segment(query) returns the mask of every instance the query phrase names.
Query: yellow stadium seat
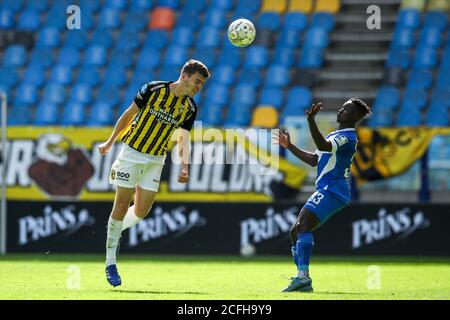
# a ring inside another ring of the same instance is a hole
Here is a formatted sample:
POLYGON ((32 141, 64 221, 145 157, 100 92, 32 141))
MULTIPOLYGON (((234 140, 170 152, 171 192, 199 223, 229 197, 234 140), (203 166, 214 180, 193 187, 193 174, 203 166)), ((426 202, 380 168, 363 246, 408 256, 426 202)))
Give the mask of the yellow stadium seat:
POLYGON ((450 1, 448 0, 430 0, 427 8, 430 12, 432 10, 441 11, 450 11, 450 1))
POLYGON ((251 126, 253 127, 272 128, 276 128, 278 124, 279 119, 279 115, 277 110, 272 106, 271 106, 261 105, 263 106, 259 106, 254 110, 252 118, 251 126))
POLYGON ((425 0, 403 0, 402 3, 401 8, 414 8, 420 10, 418 11, 422 11, 424 8, 425 4, 425 0))
POLYGON ((304 14, 308 14, 312 11, 313 7, 313 0, 291 0, 289 4, 288 11, 293 12, 291 11, 306 13, 304 14))
POLYGON ((340 7, 340 0, 317 0, 316 4, 315 11, 328 12, 335 14, 339 11, 340 7))
POLYGON ((261 7, 261 12, 271 12, 284 13, 286 9, 287 5, 287 0, 263 0, 262 9, 261 7))

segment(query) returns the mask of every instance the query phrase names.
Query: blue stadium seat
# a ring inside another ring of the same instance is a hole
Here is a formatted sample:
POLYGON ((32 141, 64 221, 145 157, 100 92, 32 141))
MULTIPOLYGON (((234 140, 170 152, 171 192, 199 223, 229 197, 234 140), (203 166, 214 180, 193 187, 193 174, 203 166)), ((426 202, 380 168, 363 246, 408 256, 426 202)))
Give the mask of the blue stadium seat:
MULTIPOLYGON (((81 7, 80 6, 81 12, 81 20, 80 29, 70 29, 73 30, 83 30, 87 31, 92 29, 94 26, 94 14, 91 12, 87 10, 81 9, 81 7)), ((67 26, 67 21, 66 24, 67 26)))
POLYGON ((256 91, 255 87, 247 84, 239 84, 234 88, 231 99, 232 99, 231 103, 234 105, 238 105, 240 104, 243 106, 254 106, 256 103, 256 91))
POLYGON ((400 102, 400 94, 399 90, 393 87, 388 86, 384 86, 380 88, 379 88, 373 105, 373 109, 376 110, 383 110, 383 112, 386 110, 391 110, 391 111, 396 109, 400 102))
POLYGON ((30 106, 26 106, 14 105, 13 108, 9 111, 7 122, 9 126, 22 125, 27 125, 31 124, 32 108, 31 110, 30 106))
POLYGON ((114 9, 122 10, 126 8, 127 8, 128 4, 128 0, 108 0, 108 6, 114 9))
POLYGON ((405 109, 402 108, 398 114, 398 116, 396 124, 398 127, 402 127, 407 126, 413 127, 417 126, 421 124, 421 114, 419 110, 415 110, 405 109))
POLYGON ((99 72, 96 69, 89 66, 86 66, 81 69, 80 69, 77 80, 78 83, 87 84, 91 86, 95 86, 99 84, 100 80, 99 72))
POLYGON ((317 12, 313 14, 311 22, 310 28, 322 28, 329 32, 334 28, 335 22, 334 16, 331 13, 327 12, 317 12))
POLYGON ((235 14, 242 15, 240 16, 251 15, 257 13, 257 12, 261 6, 261 0, 254 0, 250 1, 246 0, 237 0, 237 2, 235 8, 235 14))
POLYGON ((425 118, 425 123, 427 126, 434 127, 446 127, 450 126, 448 109, 442 109, 440 108, 438 109, 432 106, 427 110, 427 112, 425 118))
POLYGON ((201 28, 197 34, 196 44, 195 46, 198 50, 198 48, 207 49, 211 49, 218 48, 221 44, 221 39, 220 32, 219 30, 215 28, 211 28, 206 26, 206 27, 201 28))
POLYGON ((0 29, 5 30, 12 29, 14 26, 15 22, 14 17, 14 13, 12 10, 2 7, 0 7, 0 29))
POLYGON ((416 49, 415 55, 412 67, 415 69, 428 68, 432 68, 436 67, 437 63, 437 53, 435 49, 427 47, 420 47, 416 49))
POLYGON ((113 42, 113 32, 108 29, 96 29, 92 35, 90 43, 93 45, 101 46, 106 48, 110 48, 112 46, 113 42))
MULTIPOLYGON (((287 96, 286 109, 299 109, 303 111, 311 105, 312 99, 311 91, 308 88, 300 86, 293 86, 295 87, 291 87, 289 91, 287 96)), ((305 113, 301 113, 302 115, 305 113)))
POLYGON ((243 109, 245 106, 238 104, 232 104, 230 108, 228 109, 227 116, 225 122, 223 126, 227 128, 245 127, 249 126, 251 118, 251 108, 248 108, 244 110, 243 109))
POLYGON ((227 20, 226 22, 225 12, 221 10, 212 8, 207 11, 203 21, 203 25, 209 26, 213 28, 224 28, 226 24, 227 20))
POLYGON ((87 104, 91 104, 92 102, 92 87, 87 84, 79 83, 72 87, 70 97, 70 101, 76 102, 84 105, 87 104))
POLYGON ((73 48, 80 49, 85 48, 88 42, 88 38, 87 33, 84 29, 78 30, 74 29, 65 32, 66 38, 65 37, 64 47, 69 48, 73 48))
POLYGON ((394 32, 391 44, 391 48, 396 49, 404 49, 411 48, 414 46, 415 42, 415 31, 411 29, 400 28, 396 28, 394 32))
MULTIPOLYGON (((201 20, 197 17, 199 17, 199 12, 189 11, 182 11, 179 17, 177 18, 176 27, 185 27, 190 29, 195 32, 198 28, 201 24, 202 26, 201 20)), ((206 34, 203 35, 206 36, 206 34)), ((200 39, 200 34, 199 37, 200 39)))
POLYGON ((45 101, 46 103, 61 104, 64 102, 65 98, 65 90, 63 85, 58 84, 50 82, 44 88, 42 101, 45 101))
POLYGON ((218 83, 218 84, 227 86, 232 84, 235 82, 235 78, 236 70, 232 67, 228 65, 222 65, 224 64, 217 66, 212 73, 213 75, 211 80, 213 80, 218 83))
POLYGON ((49 3, 49 1, 47 0, 34 0, 32 1, 28 1, 27 6, 28 9, 35 10, 39 12, 43 12, 48 9, 49 3))
POLYGON ((234 5, 234 0, 214 0, 216 1, 212 1, 211 5, 212 7, 226 11, 232 9, 234 5))
POLYGON ((38 90, 36 86, 35 86, 31 84, 23 83, 16 89, 14 103, 25 105, 31 105, 36 104, 39 98, 38 90))
POLYGON ((136 32, 144 30, 148 23, 149 18, 147 14, 145 12, 131 11, 127 14, 127 15, 124 21, 123 29, 126 30, 131 30, 136 32))
POLYGON ((178 9, 180 5, 180 0, 157 0, 156 2, 156 6, 159 7, 165 7, 173 9, 178 9))
POLYGON ((30 65, 38 65, 38 66, 46 68, 54 64, 54 60, 52 50, 48 48, 34 48, 31 54, 30 65))
POLYGON ((292 48, 299 48, 301 43, 301 36, 300 31, 293 29, 288 29, 284 28, 280 33, 277 42, 277 48, 281 48, 285 47, 292 48))
POLYGON ((14 67, 3 67, 1 68, 0 69, 0 84, 1 86, 9 88, 14 86, 18 83, 19 79, 19 75, 14 67))
POLYGON ((225 85, 217 84, 213 84, 209 86, 208 87, 206 93, 205 102, 215 104, 222 106, 225 105, 228 101, 229 96, 228 93, 228 89, 225 85))
POLYGON ((282 65, 287 67, 291 67, 294 65, 296 57, 295 58, 295 53, 294 49, 286 47, 277 47, 274 54, 273 55, 272 59, 271 64, 276 65, 282 65))
POLYGON ((425 90, 411 89, 406 89, 404 92, 402 101, 401 105, 401 109, 408 110, 412 112, 414 110, 420 110, 424 108, 426 106, 428 98, 428 94, 425 90))
POLYGON ((308 24, 308 19, 306 15, 304 13, 300 12, 289 12, 285 14, 284 18, 283 29, 285 29, 301 31, 305 30, 308 24))
POLYGON ((405 49, 391 49, 388 54, 386 65, 386 67, 391 68, 396 68, 405 69, 409 68, 411 61, 411 56, 409 50, 405 49))
MULTIPOLYGON (((80 4, 80 8, 83 8, 81 9, 90 13, 90 14, 94 14, 95 13, 99 10, 102 5, 101 2, 89 0, 79 0, 80 4)), ((148 1, 146 0, 145 0, 146 2, 148 1)))
POLYGON ((180 68, 177 66, 164 66, 159 72, 159 80, 166 81, 175 81, 178 79, 180 72, 180 68))
POLYGON ((96 45, 95 44, 88 47, 85 52, 84 59, 84 64, 87 66, 101 66, 105 65, 106 61, 106 48, 102 46, 96 45))
POLYGON ((426 69, 412 69, 409 73, 407 87, 411 89, 424 89, 426 90, 430 88, 432 84, 433 80, 433 76, 432 72, 426 69))
POLYGON ((140 44, 139 35, 138 37, 135 30, 123 29, 125 30, 122 30, 116 43, 116 47, 117 49, 121 49, 131 51, 135 50, 139 48, 140 44))
POLYGON ((193 58, 198 60, 204 63, 208 68, 212 70, 216 65, 216 55, 214 51, 215 50, 206 50, 202 48, 201 48, 197 45, 196 49, 192 57, 193 58))
POLYGON ((423 28, 429 28, 429 27, 433 28, 437 28, 441 31, 445 29, 448 23, 448 18, 446 12, 442 11, 428 11, 425 15, 424 21, 423 28))
POLYGON ((320 68, 323 64, 323 52, 314 47, 310 48, 306 47, 307 48, 303 48, 301 54, 299 62, 299 67, 302 68, 309 69, 320 68))
POLYGON ((324 48, 328 46, 329 38, 328 34, 326 30, 322 28, 311 28, 306 31, 304 42, 304 47, 309 48, 315 48, 317 52, 317 48, 324 48))
POLYGON ((289 69, 284 66, 276 65, 272 65, 272 66, 268 68, 266 75, 265 86, 268 87, 284 87, 288 85, 290 81, 289 69))
POLYGON ((439 29, 435 28, 426 28, 421 30, 421 32, 419 37, 418 46, 437 48, 441 46, 442 40, 441 32, 439 29))
MULTIPOLYGON (((67 6, 63 7, 58 7, 52 6, 49 11, 47 15, 45 25, 48 27, 53 28, 59 30, 63 30, 61 29, 66 28, 67 17, 66 10, 67 6)), ((58 3, 57 1, 56 4, 58 3)))
POLYGON ((113 123, 113 105, 105 101, 101 101, 94 104, 90 111, 87 121, 87 125, 90 127, 96 127, 112 125, 113 123))
POLYGON ((368 121, 368 126, 371 127, 376 128, 391 127, 393 124, 393 120, 394 116, 393 112, 389 110, 386 110, 382 112, 384 113, 372 113, 369 118, 368 121))
POLYGON ((444 108, 449 108, 450 106, 450 87, 446 87, 448 88, 438 88, 434 89, 432 94, 431 96, 432 104, 436 104, 441 106, 444 108))
POLYGON ((160 65, 161 60, 160 55, 160 54, 157 50, 157 49, 152 48, 148 47, 141 50, 140 54, 136 63, 137 66, 144 68, 144 67, 149 68, 149 67, 154 68, 155 68, 160 65))
POLYGON ((242 84, 251 86, 257 88, 261 86, 263 81, 263 77, 262 72, 260 68, 251 68, 249 69, 241 70, 241 72, 238 79, 239 79, 239 84, 242 84))
POLYGON ((86 114, 85 108, 83 104, 78 102, 70 101, 69 103, 65 105, 63 109, 63 113, 61 121, 61 124, 67 126, 81 126, 85 124, 85 112, 86 114))
POLYGON ((200 109, 199 118, 202 122, 202 126, 205 127, 216 127, 221 125, 223 120, 222 118, 223 112, 223 106, 217 105, 218 104, 209 103, 205 102, 200 109))
POLYGON ((132 11, 145 12, 151 11, 149 10, 152 9, 153 5, 153 1, 145 0, 131 0, 130 7, 128 8, 132 11))
POLYGON ((280 29, 281 23, 281 17, 278 13, 268 11, 270 12, 264 12, 260 15, 259 16, 258 21, 256 27, 258 29, 267 29, 272 31, 276 31, 280 29))
POLYGON ((67 85, 71 83, 73 79, 72 78, 72 68, 68 65, 58 64, 53 67, 51 73, 50 80, 55 83, 63 85, 67 85))
POLYGON ((171 39, 172 43, 176 43, 178 47, 179 46, 188 48, 192 46, 193 44, 193 34, 192 29, 191 29, 187 27, 176 27, 172 32, 172 37, 171 39))
POLYGON ((417 29, 419 26, 421 21, 421 17, 420 13, 417 9, 411 8, 406 8, 400 10, 397 20, 397 26, 401 28, 417 29))
POLYGON ((59 61, 58 59, 59 64, 66 65, 71 67, 75 67, 79 65, 80 63, 80 52, 77 48, 63 47, 59 52, 59 61))
POLYGON ((145 48, 149 47, 158 49, 165 48, 168 43, 168 35, 167 31, 161 30, 151 30, 147 32, 146 39, 144 43, 145 48))
POLYGON ((24 83, 31 84, 39 88, 45 83, 45 68, 42 67, 38 65, 30 65, 27 69, 24 76, 24 83))
POLYGON ((176 46, 172 46, 167 49, 163 63, 164 66, 175 67, 181 67, 188 59, 187 49, 183 47, 176 46))
POLYGON ((221 52, 219 59, 219 60, 222 64, 226 64, 232 66, 236 68, 240 66, 242 61, 241 55, 241 51, 239 48, 233 47, 224 47, 221 52))
POLYGON ((106 72, 104 79, 103 84, 110 85, 114 85, 118 87, 120 87, 126 84, 127 82, 127 76, 126 69, 124 68, 120 68, 116 66, 109 66, 106 72))
POLYGON ((58 29, 50 27, 46 27, 39 32, 36 45, 37 48, 52 48, 59 47, 60 45, 60 34, 58 29))
POLYGON ((100 15, 98 21, 97 27, 102 28, 116 28, 120 27, 121 23, 120 15, 120 11, 116 9, 111 8, 105 5, 100 13, 100 15))
POLYGON ((190 13, 198 15, 202 13, 208 5, 208 1, 206 0, 185 0, 182 9, 182 15, 186 13, 190 13))
POLYGON ((271 88, 264 88, 263 90, 262 88, 260 95, 258 105, 269 105, 273 106, 278 110, 280 110, 284 102, 284 95, 282 90, 281 89, 271 88))
POLYGON ((111 58, 109 64, 107 65, 111 66, 115 66, 121 68, 128 68, 132 66, 133 64, 133 56, 132 54, 131 56, 129 51, 125 49, 114 49, 114 50, 111 54, 111 58))
POLYGON ((5 51, 4 50, 3 61, 3 66, 8 67, 18 67, 23 66, 26 64, 27 56, 26 50, 23 46, 19 45, 12 45, 8 47, 7 47, 5 51))
POLYGON ((37 10, 29 9, 28 9, 20 13, 18 24, 18 29, 30 31, 36 31, 39 27, 41 22, 40 19, 40 14, 37 10))
POLYGON ((1 6, 3 8, 10 10, 14 12, 18 12, 19 10, 23 8, 24 4, 24 0, 9 0, 7 1, 2 1, 1 6))
POLYGON ((246 50, 246 59, 243 66, 245 68, 262 68, 267 66, 268 64, 268 53, 267 49, 263 46, 255 45, 253 45, 246 50))
POLYGON ((118 92, 120 92, 119 87, 115 85, 103 84, 102 85, 98 90, 96 96, 96 103, 102 102, 106 102, 112 106, 114 106, 118 104, 119 100, 119 96, 118 92))
POLYGON ((58 106, 55 104, 51 104, 43 102, 36 108, 35 117, 33 123, 33 125, 40 126, 46 126, 53 125, 57 124, 58 120, 59 113, 58 106))
POLYGON ((438 74, 436 81, 436 88, 441 89, 446 89, 450 90, 450 75, 449 70, 441 69, 438 74))

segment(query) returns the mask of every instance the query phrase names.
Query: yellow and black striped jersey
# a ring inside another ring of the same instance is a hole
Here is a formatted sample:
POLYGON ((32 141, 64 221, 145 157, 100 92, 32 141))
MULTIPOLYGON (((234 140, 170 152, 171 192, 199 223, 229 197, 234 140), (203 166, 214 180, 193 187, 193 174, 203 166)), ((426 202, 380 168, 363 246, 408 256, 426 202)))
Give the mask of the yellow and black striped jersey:
POLYGON ((135 97, 134 101, 140 110, 134 121, 128 127, 124 132, 122 136, 122 141, 138 151, 151 155, 158 156, 165 155, 168 143, 175 129, 180 127, 190 131, 192 127, 197 114, 197 107, 193 99, 187 96, 183 97, 176 97, 170 90, 169 85, 172 81, 167 82, 159 81, 155 81, 143 85, 135 97))

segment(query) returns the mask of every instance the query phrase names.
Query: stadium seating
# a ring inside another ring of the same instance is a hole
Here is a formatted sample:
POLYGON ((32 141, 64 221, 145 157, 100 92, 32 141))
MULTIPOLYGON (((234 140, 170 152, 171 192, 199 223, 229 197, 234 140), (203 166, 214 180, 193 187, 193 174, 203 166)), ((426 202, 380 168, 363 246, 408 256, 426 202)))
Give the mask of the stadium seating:
POLYGON ((266 106, 262 105, 257 107, 256 107, 253 113, 251 122, 251 126, 254 127, 271 128, 275 128, 278 124, 278 111, 274 108, 271 106, 266 106))
POLYGON ((288 11, 291 12, 301 12, 307 14, 311 13, 313 9, 313 0, 292 0, 289 2, 288 11))

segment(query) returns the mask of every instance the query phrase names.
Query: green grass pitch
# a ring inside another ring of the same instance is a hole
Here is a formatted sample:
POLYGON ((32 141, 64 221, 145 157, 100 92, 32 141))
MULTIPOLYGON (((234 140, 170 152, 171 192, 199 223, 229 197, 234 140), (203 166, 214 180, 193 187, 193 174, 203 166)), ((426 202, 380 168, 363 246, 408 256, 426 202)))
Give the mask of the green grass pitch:
POLYGON ((314 289, 314 293, 281 293, 280 291, 288 282, 287 278, 295 274, 295 266, 289 257, 258 257, 246 259, 237 257, 179 256, 154 256, 120 255, 118 268, 122 278, 123 285, 113 289, 106 281, 104 273, 104 257, 100 255, 71 255, 67 254, 29 255, 10 255, 0 257, 0 299, 67 299, 71 300, 86 299, 101 300, 105 299, 194 300, 238 300, 331 299, 378 299, 383 300, 406 299, 450 299, 450 258, 350 257, 313 257, 311 264, 311 274, 314 289))

